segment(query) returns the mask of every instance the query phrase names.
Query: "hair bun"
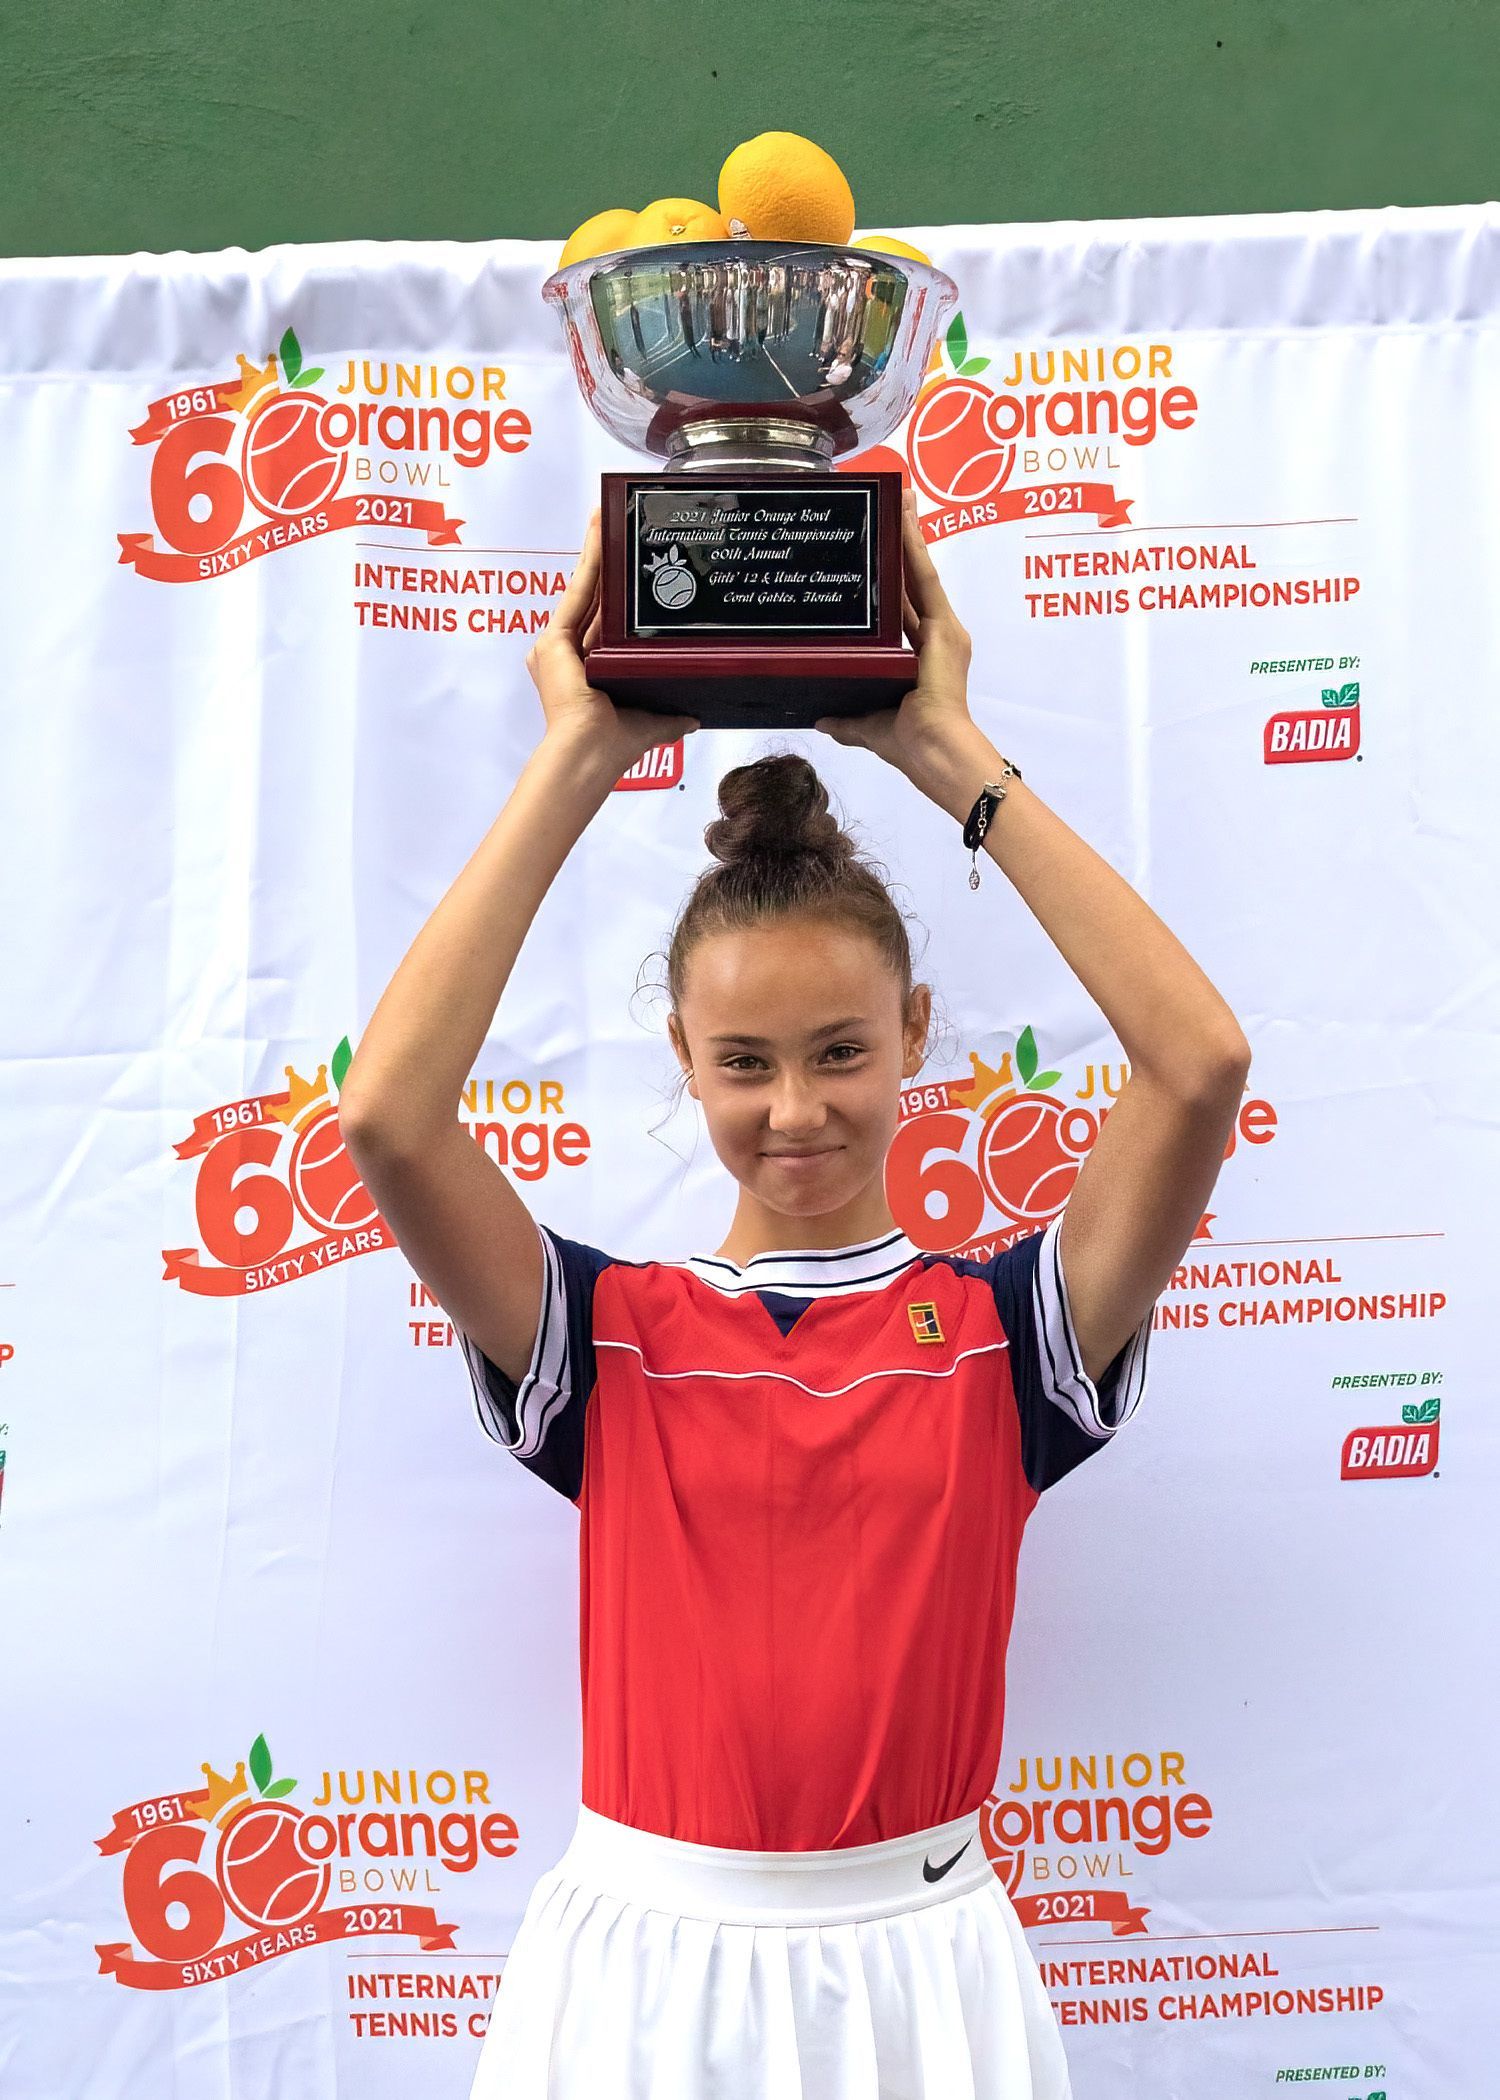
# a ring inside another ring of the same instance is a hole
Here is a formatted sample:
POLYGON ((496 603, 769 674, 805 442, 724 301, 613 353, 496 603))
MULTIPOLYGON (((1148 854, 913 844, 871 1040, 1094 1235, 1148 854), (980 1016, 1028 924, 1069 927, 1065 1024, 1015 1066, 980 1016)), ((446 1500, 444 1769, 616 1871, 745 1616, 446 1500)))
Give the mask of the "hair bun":
POLYGON ((799 754, 785 753, 765 757, 729 770, 720 781, 718 795, 721 816, 706 827, 703 839, 713 857, 728 866, 807 857, 835 865, 853 857, 854 844, 831 813, 828 795, 813 765, 799 754))

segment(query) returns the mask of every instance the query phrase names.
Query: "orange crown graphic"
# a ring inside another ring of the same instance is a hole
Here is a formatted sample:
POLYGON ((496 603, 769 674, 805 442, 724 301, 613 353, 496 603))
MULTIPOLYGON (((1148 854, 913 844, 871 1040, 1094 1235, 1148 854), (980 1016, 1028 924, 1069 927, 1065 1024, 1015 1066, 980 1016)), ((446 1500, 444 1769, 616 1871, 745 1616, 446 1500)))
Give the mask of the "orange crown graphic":
POLYGON ((963 1088, 950 1086, 949 1093, 951 1099, 976 1111, 992 1093, 1002 1090, 1006 1094, 1015 1092, 1014 1084, 1006 1076, 1010 1053, 1004 1054, 1000 1068, 990 1068, 977 1053, 970 1051, 969 1056, 974 1076, 969 1085, 963 1088))
POLYGON ((316 1114, 329 1098, 327 1079, 328 1068, 326 1063, 319 1063, 315 1081, 309 1082, 301 1077, 290 1063, 284 1068, 289 1084, 289 1100, 284 1103, 270 1103, 267 1107, 267 1115, 299 1130, 316 1114))
POLYGON ((232 1782, 216 1773, 206 1760, 201 1767, 207 1785, 208 1797, 207 1802, 192 1802, 193 1811, 208 1823, 216 1822, 229 1803, 248 1793, 244 1760, 237 1763, 232 1782))
POLYGON ((277 367, 275 353, 270 355, 264 367, 258 367, 242 353, 236 353, 242 382, 238 390, 224 396, 225 404, 246 414, 252 402, 262 393, 277 386, 277 367))

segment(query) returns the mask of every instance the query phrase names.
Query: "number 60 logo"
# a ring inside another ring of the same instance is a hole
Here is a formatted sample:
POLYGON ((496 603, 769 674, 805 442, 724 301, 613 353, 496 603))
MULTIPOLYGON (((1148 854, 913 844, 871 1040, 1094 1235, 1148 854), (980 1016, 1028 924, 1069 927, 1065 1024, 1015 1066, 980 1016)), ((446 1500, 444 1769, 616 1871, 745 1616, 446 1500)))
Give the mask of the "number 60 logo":
POLYGON ((354 433, 354 411, 345 403, 330 403, 315 392, 298 388, 271 393, 252 411, 247 425, 234 415, 189 413, 159 439, 151 467, 150 492, 156 523, 165 540, 182 553, 205 556, 226 546, 239 530, 248 500, 267 518, 281 520, 303 516, 329 500, 340 486, 348 463, 347 447, 354 433), (237 465, 224 458, 241 430, 244 436, 237 465))

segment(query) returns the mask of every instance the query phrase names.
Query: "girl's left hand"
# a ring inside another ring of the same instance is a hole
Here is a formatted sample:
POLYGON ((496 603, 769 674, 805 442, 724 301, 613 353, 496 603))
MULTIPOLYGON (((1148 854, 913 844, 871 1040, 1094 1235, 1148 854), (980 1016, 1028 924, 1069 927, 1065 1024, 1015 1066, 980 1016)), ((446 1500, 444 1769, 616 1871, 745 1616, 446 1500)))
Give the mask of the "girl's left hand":
POLYGON ((931 761, 957 741, 976 733, 967 702, 967 678, 972 642, 948 598, 918 523, 913 495, 903 492, 903 628, 918 656, 919 680, 897 706, 859 715, 820 717, 813 725, 842 744, 869 749, 915 781, 931 761))

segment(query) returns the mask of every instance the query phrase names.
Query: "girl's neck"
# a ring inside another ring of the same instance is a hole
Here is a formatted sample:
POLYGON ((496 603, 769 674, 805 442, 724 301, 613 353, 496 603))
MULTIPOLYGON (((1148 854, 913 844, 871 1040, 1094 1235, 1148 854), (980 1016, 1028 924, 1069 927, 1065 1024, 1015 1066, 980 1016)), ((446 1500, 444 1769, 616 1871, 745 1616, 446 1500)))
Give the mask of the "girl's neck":
POLYGON ((789 1249, 835 1249, 862 1244, 897 1229, 879 1179, 845 1206, 819 1215, 790 1215, 775 1212, 742 1188, 731 1227, 716 1254, 740 1267, 758 1255, 789 1249))

